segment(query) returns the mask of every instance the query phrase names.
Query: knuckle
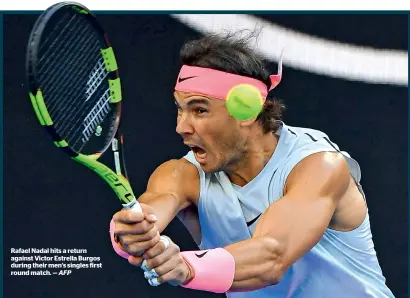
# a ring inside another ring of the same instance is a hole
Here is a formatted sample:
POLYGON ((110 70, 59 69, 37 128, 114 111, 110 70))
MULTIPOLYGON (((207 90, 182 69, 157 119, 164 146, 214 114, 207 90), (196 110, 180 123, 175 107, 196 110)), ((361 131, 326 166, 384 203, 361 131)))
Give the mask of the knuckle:
POLYGON ((176 265, 177 263, 179 267, 183 262, 182 256, 179 254, 175 254, 173 258, 176 263, 176 265))
POLYGON ((142 249, 139 243, 134 243, 128 246, 128 252, 135 254, 135 253, 139 253, 142 249))
POLYGON ((182 281, 184 277, 184 271, 180 268, 177 273, 177 277, 175 278, 179 281, 182 281))
POLYGON ((129 236, 125 235, 121 235, 121 237, 119 238, 121 242, 122 245, 125 246, 129 246, 132 242, 129 236))
POLYGON ((164 270, 160 268, 156 268, 157 266, 152 265, 152 268, 155 268, 155 272, 156 272, 158 276, 162 277, 166 272, 164 272, 164 270))
POLYGON ((178 265, 177 258, 176 260, 175 256, 171 256, 168 261, 171 265, 172 264, 173 269, 174 267, 173 271, 177 270, 178 265))
POLYGON ((122 210, 121 210, 119 211, 118 211, 115 213, 114 214, 112 217, 112 218, 114 221, 115 222, 121 221, 120 220, 122 216, 122 210))
POLYGON ((150 231, 151 229, 150 224, 145 220, 139 224, 140 230, 142 233, 146 233, 150 231))
POLYGON ((180 275, 181 271, 181 269, 179 265, 178 264, 175 268, 174 273, 176 277, 180 275))
POLYGON ((178 254, 177 257, 177 261, 182 264, 184 264, 184 260, 181 254, 178 254))
POLYGON ((173 250, 171 251, 175 254, 179 254, 180 252, 180 247, 174 243, 172 242, 171 241, 170 247, 167 249, 173 250))
POLYGON ((114 233, 119 234, 122 232, 122 224, 118 221, 114 221, 114 233))
MULTIPOLYGON (((158 261, 158 259, 156 258, 154 258, 149 260, 148 259, 147 264, 149 264, 149 268, 155 268, 159 266, 160 265, 162 264, 158 261)), ((161 275, 157 270, 158 269, 155 269, 158 274, 161 275)))
POLYGON ((136 245, 137 244, 128 244, 126 247, 127 252, 129 253, 133 253, 135 251, 136 245))
POLYGON ((144 222, 141 222, 137 224, 136 225, 136 230, 140 233, 145 233, 147 232, 146 221, 142 221, 144 222))
POLYGON ((153 259, 154 255, 155 257, 155 252, 151 249, 147 251, 146 250, 145 254, 149 259, 153 259))
POLYGON ((148 241, 150 246, 152 247, 153 246, 159 242, 160 238, 160 237, 157 233, 157 235, 153 237, 153 238, 148 241))
POLYGON ((162 265, 165 263, 166 263, 166 257, 165 259, 163 255, 156 255, 158 256, 154 257, 151 259, 153 264, 155 265, 155 267, 162 265))
POLYGON ((156 228, 151 228, 147 233, 150 238, 154 238, 157 234, 158 232, 156 228))
POLYGON ((130 233, 123 229, 119 229, 121 230, 118 230, 117 235, 121 236, 124 239, 130 239, 130 235, 131 237, 130 233))
POLYGON ((130 221, 131 222, 133 218, 132 214, 129 212, 127 211, 129 210, 123 210, 122 213, 123 211, 123 216, 122 216, 126 221, 130 221))

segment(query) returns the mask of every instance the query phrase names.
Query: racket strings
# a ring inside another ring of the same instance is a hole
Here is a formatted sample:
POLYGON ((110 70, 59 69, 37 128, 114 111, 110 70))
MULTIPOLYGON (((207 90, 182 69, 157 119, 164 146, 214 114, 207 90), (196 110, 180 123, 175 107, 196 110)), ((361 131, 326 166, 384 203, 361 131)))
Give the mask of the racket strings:
MULTIPOLYGON (((47 64, 47 63, 42 64, 42 66, 38 72, 44 76, 39 76, 45 86, 50 86, 50 88, 48 89, 49 94, 53 94, 59 89, 63 89, 69 86, 70 82, 69 78, 70 72, 66 69, 72 70, 87 71, 87 64, 83 64, 82 60, 78 59, 76 51, 80 49, 76 49, 76 45, 70 42, 62 48, 66 53, 59 51, 59 48, 56 48, 54 52, 55 54, 59 53, 60 54, 56 57, 58 60, 59 56, 68 55, 64 58, 66 62, 67 61, 72 61, 71 65, 65 65, 68 64, 64 62, 52 64, 52 63, 47 64)), ((88 37, 85 32, 81 32, 81 39, 76 42, 82 44, 86 42, 88 37)), ((56 97, 50 99, 49 103, 53 105, 53 101, 59 99, 56 97)), ((96 44, 96 48, 98 48, 98 44, 96 44)), ((44 90, 47 90, 45 87, 44 90)))
POLYGON ((103 63, 102 59, 98 61, 96 66, 94 70, 90 73, 89 78, 87 82, 88 89, 86 91, 87 96, 86 101, 88 101, 97 89, 100 84, 104 81, 108 74, 108 73, 105 68, 104 61, 103 63))
MULTIPOLYGON (((71 82, 72 78, 68 79, 73 70, 80 70, 80 73, 87 71, 87 64, 84 64, 82 58, 90 58, 88 57, 75 57, 80 53, 86 53, 87 49, 83 48, 77 49, 78 45, 86 45, 86 41, 90 39, 89 29, 88 26, 82 26, 79 32, 73 32, 78 26, 80 21, 77 17, 77 21, 71 29, 64 35, 69 37, 56 44, 56 42, 63 36, 59 33, 58 35, 52 44, 47 47, 46 52, 42 53, 40 61, 44 59, 48 59, 44 63, 40 63, 41 66, 38 71, 40 79, 44 86, 43 90, 48 92, 51 95, 58 91, 57 89, 65 89, 71 82), (52 51, 51 55, 47 56, 50 50, 52 51)), ((49 111, 52 113, 56 106, 53 106, 54 101, 58 101, 59 97, 57 96, 53 96, 47 101, 50 106, 49 111)), ((99 49, 98 43, 94 40, 96 49, 99 49)), ((56 30, 55 28, 46 41, 50 39, 50 37, 56 30)), ((46 46, 46 42, 43 42, 41 49, 46 46)), ((65 31, 66 27, 64 27, 61 32, 65 31)))
POLYGON ((83 145, 89 140, 93 132, 95 132, 97 127, 105 118, 111 110, 109 89, 105 86, 100 84, 94 93, 94 97, 98 99, 96 103, 93 103, 91 110, 87 109, 83 110, 84 112, 79 116, 74 118, 77 120, 70 126, 70 130, 66 134, 70 136, 69 141, 72 146, 76 145, 81 140, 83 145))
MULTIPOLYGON (((51 98, 50 103, 51 104, 50 113, 55 116, 53 117, 60 118, 63 123, 68 117, 73 116, 66 112, 71 108, 73 108, 69 105, 65 105, 65 101, 59 101, 57 96, 51 98)), ((70 82, 69 71, 64 71, 65 75, 61 79, 63 83, 63 90, 68 93, 66 94, 68 98, 76 96, 78 92, 78 90, 74 88, 66 88, 72 81, 70 82)), ((79 72, 81 76, 86 76, 88 69, 87 65, 82 64, 80 59, 76 59, 79 61, 72 64, 79 72), (79 66, 82 65, 82 67, 79 66)), ((96 61, 100 55, 99 53, 94 56, 96 61)), ((81 109, 85 107, 83 105, 76 108, 81 109)), ((49 91, 52 94, 58 90, 56 90, 52 93, 51 88, 49 91)), ((87 103, 85 100, 83 104, 87 103)), ((57 88, 52 88, 55 89, 57 88)))
POLYGON ((86 98, 98 98, 97 103, 93 102, 92 103, 91 107, 83 108, 87 103, 87 99, 75 109, 72 109, 70 114, 65 117, 66 121, 60 121, 67 124, 65 126, 60 128, 62 133, 68 136, 67 139, 68 142, 73 141, 76 136, 75 144, 77 144, 81 136, 87 135, 83 142, 88 142, 91 135, 109 112, 112 108, 109 104, 109 88, 102 83, 108 74, 105 69, 102 59, 101 59, 90 75, 90 79, 88 81, 91 87, 87 87, 88 94, 92 91, 93 95, 86 98), (101 101, 104 101, 105 109, 99 110, 98 107, 101 101), (74 122, 68 122, 68 118, 77 120, 74 122), (83 134, 78 134, 84 125, 83 134), (79 113, 73 115, 73 112, 81 112, 79 113), (91 132, 89 133, 84 131, 85 130, 91 132), (106 96, 108 100, 104 100, 106 96), (91 108, 90 112, 87 111, 91 108), (99 93, 96 93, 97 89, 99 93), (96 113, 96 107, 98 113, 96 113), (102 111, 105 114, 101 114, 102 111), (83 126, 81 124, 83 121, 83 126))
POLYGON ((64 15, 58 23, 58 24, 53 26, 53 30, 48 35, 43 43, 39 49, 40 54, 51 39, 53 42, 46 48, 44 53, 40 56, 42 56, 39 60, 39 64, 42 65, 42 63, 43 59, 47 58, 48 60, 50 52, 53 48, 54 48, 56 44, 60 39, 62 34, 66 32, 68 31, 66 30, 72 30, 74 29, 76 24, 72 24, 72 22, 76 19, 78 23, 80 21, 74 17, 76 16, 70 13, 65 13, 64 15), (61 30, 61 28, 65 23, 65 25, 61 30), (70 18, 68 21, 66 19, 70 18))
POLYGON ((108 75, 101 54, 101 44, 93 29, 83 16, 66 14, 48 35, 39 52, 41 61, 38 74, 46 104, 58 134, 67 141, 74 150, 80 151, 89 140, 96 129, 111 111, 109 88, 106 79, 108 75))
POLYGON ((95 131, 98 125, 102 122, 105 117, 111 111, 109 104, 108 104, 110 99, 109 90, 106 90, 101 99, 93 109, 87 116, 84 122, 84 126, 81 137, 76 138, 78 139, 73 143, 74 148, 81 139, 82 144, 78 151, 81 151, 84 146, 91 136, 95 131))
MULTIPOLYGON (((59 34, 57 32, 59 28, 57 25, 40 48, 40 60, 38 74, 41 81, 44 86, 43 90, 47 90, 50 95, 55 94, 56 89, 62 89, 70 84, 70 80, 66 80, 71 73, 70 71, 74 70, 82 65, 82 60, 77 59, 78 51, 86 50, 77 48, 78 44, 85 44, 90 35, 85 32, 88 28, 88 26, 80 26, 80 20, 78 17, 77 20, 67 32, 67 25, 61 30, 59 34), (47 42, 54 36, 52 44, 48 46, 47 42), (45 47, 47 47, 44 53, 41 53, 45 47), (79 28, 82 31, 74 31, 79 28), (46 58, 46 62, 42 60, 46 58)), ((47 101, 52 110, 53 99, 58 100, 57 96, 48 99, 47 101)), ((86 68, 85 64, 82 68, 86 68)), ((74 19, 70 19, 71 22, 74 19)))

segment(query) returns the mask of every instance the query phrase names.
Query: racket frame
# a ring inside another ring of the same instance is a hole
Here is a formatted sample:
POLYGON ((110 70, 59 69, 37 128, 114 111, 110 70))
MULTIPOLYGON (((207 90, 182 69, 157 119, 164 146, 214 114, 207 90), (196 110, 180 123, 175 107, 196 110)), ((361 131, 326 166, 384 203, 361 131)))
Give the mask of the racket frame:
POLYGON ((107 36, 95 17, 87 7, 75 2, 61 2, 51 6, 43 12, 37 20, 30 35, 27 51, 26 66, 29 88, 29 95, 36 117, 40 123, 50 135, 55 145, 67 154, 74 160, 92 170, 100 176, 113 190, 120 200, 124 208, 129 208, 141 210, 130 185, 126 172, 123 154, 123 138, 120 132, 121 103, 122 99, 120 79, 116 59, 114 53, 107 36), (80 13, 86 15, 95 29, 102 38, 107 46, 107 48, 101 50, 105 66, 108 72, 116 74, 112 80, 109 79, 110 99, 110 104, 114 104, 116 109, 111 141, 106 143, 104 148, 93 154, 86 155, 76 152, 68 146, 67 142, 59 136, 55 128, 44 101, 41 89, 37 86, 36 77, 36 73, 38 46, 41 40, 41 36, 46 26, 48 21, 58 10, 68 8, 68 6, 80 13), (115 172, 104 164, 98 161, 113 141, 118 143, 114 151, 115 159, 121 158, 120 162, 115 165, 115 172))

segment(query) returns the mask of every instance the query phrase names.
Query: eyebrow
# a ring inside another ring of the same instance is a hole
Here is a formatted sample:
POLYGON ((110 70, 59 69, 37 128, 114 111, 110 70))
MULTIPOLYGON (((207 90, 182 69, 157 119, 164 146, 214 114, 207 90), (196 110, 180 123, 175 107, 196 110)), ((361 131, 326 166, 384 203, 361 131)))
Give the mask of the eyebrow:
MULTIPOLYGON (((201 98, 202 99, 197 98, 199 99, 193 99, 187 103, 187 106, 190 107, 197 104, 204 104, 208 106, 210 105, 209 100, 201 98)), ((178 107, 180 106, 176 100, 175 99, 175 103, 178 107)))

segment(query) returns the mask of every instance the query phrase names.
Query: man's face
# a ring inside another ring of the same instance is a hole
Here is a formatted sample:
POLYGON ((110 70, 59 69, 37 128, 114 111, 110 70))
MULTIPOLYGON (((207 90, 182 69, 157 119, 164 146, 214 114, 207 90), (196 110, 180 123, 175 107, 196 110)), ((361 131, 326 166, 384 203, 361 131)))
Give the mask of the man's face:
POLYGON ((178 108, 177 126, 176 129, 177 133, 181 135, 185 144, 191 147, 197 161, 205 172, 214 172, 221 171, 240 160, 245 147, 245 142, 241 133, 239 121, 229 116, 225 106, 225 101, 197 94, 176 91, 174 94, 176 104, 178 108))

